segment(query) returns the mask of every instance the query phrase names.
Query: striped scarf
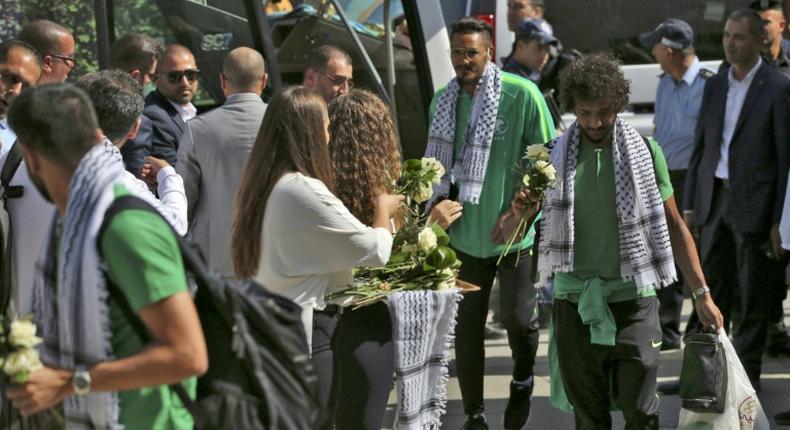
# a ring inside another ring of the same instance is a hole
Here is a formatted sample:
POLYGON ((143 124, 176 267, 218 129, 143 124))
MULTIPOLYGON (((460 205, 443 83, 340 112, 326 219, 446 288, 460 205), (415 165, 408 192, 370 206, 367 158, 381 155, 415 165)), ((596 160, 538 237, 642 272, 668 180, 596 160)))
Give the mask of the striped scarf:
POLYGON ((463 203, 478 204, 486 172, 493 137, 495 129, 502 84, 501 71, 494 63, 488 63, 481 78, 473 99, 472 111, 465 132, 463 146, 455 163, 453 158, 456 123, 456 110, 458 98, 462 90, 458 79, 453 79, 436 102, 435 114, 430 127, 425 157, 435 157, 447 169, 439 184, 434 185, 434 193, 429 206, 440 197, 445 197, 449 195, 451 179, 460 186, 458 200, 463 203))
MULTIPOLYGON (((37 324, 44 340, 41 350, 42 361, 49 366, 70 369, 81 367, 88 368, 95 364, 112 359, 111 337, 108 301, 109 294, 99 255, 96 236, 104 216, 104 211, 113 199, 113 185, 123 177, 124 167, 115 148, 98 144, 83 157, 69 184, 68 201, 65 217, 53 219, 48 241, 38 264, 33 294, 33 307, 37 324)), ((82 396, 68 396, 63 405, 68 429, 120 429, 118 395, 114 392, 97 392, 82 396)))
MULTIPOLYGON (((620 272, 623 279, 635 281, 639 293, 669 285, 675 282, 677 278, 663 203, 657 186, 652 155, 641 135, 626 122, 618 117, 614 126, 612 152, 615 171, 615 179, 619 233, 620 272)), ((554 188, 544 194, 538 266, 542 283, 556 272, 573 272, 574 234, 574 184, 581 132, 580 127, 576 121, 565 134, 554 142, 551 154, 551 162, 557 170, 557 181, 554 188)))

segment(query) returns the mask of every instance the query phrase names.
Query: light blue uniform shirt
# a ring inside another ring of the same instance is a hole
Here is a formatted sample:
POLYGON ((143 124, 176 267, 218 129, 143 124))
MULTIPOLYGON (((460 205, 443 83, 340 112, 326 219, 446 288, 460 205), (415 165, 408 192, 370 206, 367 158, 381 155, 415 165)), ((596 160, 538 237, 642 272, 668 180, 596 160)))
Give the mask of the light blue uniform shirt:
POLYGON ((700 70, 704 68, 710 71, 695 57, 694 61, 690 66, 680 81, 676 81, 671 75, 665 73, 661 76, 656 95, 654 121, 655 131, 654 138, 660 146, 665 156, 669 170, 686 170, 693 151, 693 142, 696 124, 699 114, 706 78, 700 74, 700 70))

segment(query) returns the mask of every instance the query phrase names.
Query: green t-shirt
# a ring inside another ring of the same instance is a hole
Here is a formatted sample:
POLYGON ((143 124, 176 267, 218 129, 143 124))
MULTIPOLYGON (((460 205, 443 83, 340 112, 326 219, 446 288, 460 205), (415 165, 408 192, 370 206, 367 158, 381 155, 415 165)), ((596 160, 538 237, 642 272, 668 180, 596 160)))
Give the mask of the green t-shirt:
MULTIPOLYGON (((599 149, 590 144, 580 143, 574 186, 574 270, 569 275, 581 280, 598 277, 607 282, 620 283, 621 287, 632 286, 636 289, 632 281, 626 282, 621 280, 619 246, 619 231, 616 204, 615 177, 611 144, 599 149)), ((672 196, 673 191, 665 158, 657 143, 651 139, 655 175, 661 197, 664 202, 672 196)), ((556 289, 561 290, 564 274, 558 273, 555 277, 554 284, 556 289)))
MULTIPOLYGON (((450 226, 449 232, 452 246, 464 253, 479 258, 498 256, 504 248, 491 242, 490 233, 500 215, 509 208, 515 192, 519 188, 520 180, 514 169, 523 156, 528 145, 545 143, 554 138, 555 132, 552 119, 540 90, 529 80, 503 72, 501 93, 494 134, 479 204, 463 203, 463 216, 450 226)), ((456 155, 460 154, 464 141, 464 136, 472 108, 472 97, 462 90, 456 105, 456 126, 454 141, 456 155)), ((520 244, 513 245, 513 251, 530 247, 534 238, 534 225, 520 244)), ((445 91, 446 86, 435 95, 430 108, 431 122, 434 116, 437 101, 445 91)), ((453 166, 444 166, 449 172, 453 166)))
MULTIPOLYGON (((177 242, 171 229, 161 217, 142 210, 130 209, 118 213, 110 222, 101 239, 101 253, 107 268, 109 280, 123 292, 135 312, 151 304, 183 291, 188 291, 184 266, 177 242)), ((175 393, 167 385, 119 392, 120 404, 120 423, 129 429, 193 429, 192 416, 183 406, 175 393)), ((125 317, 118 302, 111 297, 109 305, 113 352, 116 359, 134 355, 143 349, 147 342, 136 334, 131 323, 125 317)), ((196 377, 182 381, 188 393, 194 398, 196 387, 196 377)), ((116 198, 130 193, 121 185, 115 187, 116 198)))

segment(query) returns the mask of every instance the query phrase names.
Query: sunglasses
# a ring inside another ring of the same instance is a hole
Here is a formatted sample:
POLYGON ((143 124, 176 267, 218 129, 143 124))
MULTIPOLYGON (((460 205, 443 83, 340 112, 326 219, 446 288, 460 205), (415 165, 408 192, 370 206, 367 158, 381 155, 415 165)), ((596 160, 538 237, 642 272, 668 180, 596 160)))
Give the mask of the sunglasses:
POLYGON ((328 78, 333 85, 340 86, 346 85, 349 89, 353 87, 354 84, 353 79, 345 77, 323 73, 322 74, 328 78))
POLYGON ((51 54, 46 54, 54 58, 61 60, 70 70, 74 68, 76 64, 76 59, 72 57, 62 55, 58 54, 54 54, 50 53, 51 54))
POLYGON ((185 77, 189 82, 193 82, 197 81, 200 76, 200 70, 194 69, 189 69, 181 71, 157 72, 156 75, 162 75, 166 76, 169 83, 171 84, 175 84, 181 81, 185 77))

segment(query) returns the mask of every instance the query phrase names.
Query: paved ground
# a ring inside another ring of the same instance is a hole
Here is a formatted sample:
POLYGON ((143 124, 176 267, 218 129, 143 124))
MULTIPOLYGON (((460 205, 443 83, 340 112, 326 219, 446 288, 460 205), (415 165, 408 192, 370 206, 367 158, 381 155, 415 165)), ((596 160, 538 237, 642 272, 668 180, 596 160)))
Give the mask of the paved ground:
MULTIPOLYGON (((502 416, 507 401, 511 367, 510 351, 506 339, 492 341, 487 341, 485 391, 487 415, 492 430, 502 429, 502 416)), ((532 430, 574 429, 573 417, 552 407, 548 402, 549 386, 547 359, 548 334, 542 330, 535 370, 536 380, 532 413, 527 429, 532 430)), ((776 413, 790 408, 790 358, 770 358, 766 356, 764 360, 762 379, 762 392, 758 395, 769 419, 776 413)), ((447 413, 444 418, 442 429, 456 430, 461 428, 465 419, 461 402, 460 392, 456 378, 452 378, 448 385, 448 402, 447 413)), ((674 396, 668 396, 661 399, 660 424, 662 429, 673 429, 677 427, 680 400, 674 396)), ((659 375, 659 382, 674 379, 679 375, 682 356, 680 351, 662 352, 662 365, 659 375)), ((391 428, 394 416, 395 395, 393 391, 387 417, 385 429, 391 428)), ((623 429, 623 421, 619 413, 614 413, 614 428, 623 429)), ((790 326, 790 299, 785 304, 785 323, 790 326)), ((688 318, 692 303, 688 299, 684 305, 683 318, 688 318)), ((777 429, 790 429, 773 425, 777 429)))

